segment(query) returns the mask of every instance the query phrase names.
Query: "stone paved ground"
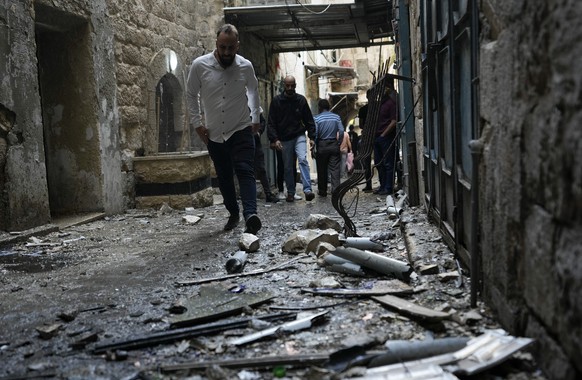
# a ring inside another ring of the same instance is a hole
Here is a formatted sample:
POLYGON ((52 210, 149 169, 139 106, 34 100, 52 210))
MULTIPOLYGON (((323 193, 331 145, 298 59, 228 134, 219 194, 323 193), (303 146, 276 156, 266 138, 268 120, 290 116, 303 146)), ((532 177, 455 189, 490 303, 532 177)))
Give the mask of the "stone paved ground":
MULTIPOLYGON (((410 282, 415 291, 407 300, 437 310, 454 312, 459 318, 432 325, 424 324, 391 310, 368 298, 318 296, 306 293, 302 289, 334 282, 344 287, 357 288, 390 278, 379 274, 364 278, 332 272, 319 265, 314 253, 304 257, 285 269, 201 285, 175 286, 179 282, 226 275, 224 263, 237 249, 243 225, 231 232, 222 232, 227 213, 221 204, 194 211, 202 219, 196 224, 184 223, 185 210, 137 210, 49 233, 12 246, 0 248, 0 310, 0 378, 22 378, 45 375, 49 378, 82 379, 187 378, 273 378, 274 366, 244 370, 219 369, 173 372, 160 371, 175 364, 241 358, 260 358, 276 355, 326 355, 354 345, 366 345, 371 351, 382 351, 385 340, 408 340, 479 335, 482 331, 499 327, 490 311, 480 302, 476 310, 470 309, 470 279, 441 281, 438 275, 412 275, 410 282), (258 316, 286 311, 328 311, 323 322, 308 329, 236 347, 229 345, 230 340, 255 331, 251 326, 155 346, 111 354, 94 354, 91 350, 100 344, 142 337, 155 332, 166 332, 176 315, 171 313, 176 305, 189 299, 196 300, 207 287, 224 291, 244 289, 244 293, 272 294, 272 300, 233 317, 215 318, 218 322, 240 316, 258 316), (85 347, 77 346, 82 339, 90 340, 85 347), (48 331, 44 339, 38 329, 48 331)), ((349 209, 360 236, 378 239, 384 246, 383 255, 405 262, 410 257, 416 270, 422 265, 436 264, 440 273, 458 271, 457 262, 421 208, 405 208, 399 224, 387 217, 385 198, 360 192, 356 208, 349 209)), ((290 234, 300 229, 310 214, 325 214, 344 224, 328 199, 317 197, 313 202, 266 204, 260 200, 258 209, 264 225, 258 234, 261 246, 258 252, 249 254, 244 272, 268 269, 298 256, 281 252, 281 246, 290 234)), ((474 378, 485 379, 543 379, 536 368, 535 361, 525 350, 506 362, 474 378)), ((319 366, 285 368, 286 378, 303 379, 348 378, 354 374, 336 373, 319 366)))

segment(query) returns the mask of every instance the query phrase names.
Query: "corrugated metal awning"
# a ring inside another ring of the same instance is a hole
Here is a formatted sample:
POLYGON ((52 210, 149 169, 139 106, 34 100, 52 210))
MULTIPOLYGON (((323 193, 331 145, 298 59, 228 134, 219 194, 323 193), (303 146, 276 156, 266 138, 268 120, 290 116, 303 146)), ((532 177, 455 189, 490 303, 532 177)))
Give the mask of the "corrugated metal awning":
POLYGON ((392 7, 392 0, 356 0, 352 3, 334 4, 291 4, 268 6, 236 7, 224 7, 225 21, 236 26, 241 34, 246 33, 251 33, 261 40, 267 42, 271 45, 273 53, 332 49, 356 47, 366 47, 394 43, 390 38, 393 34, 391 21, 392 7))
POLYGON ((354 79, 358 77, 356 72, 354 68, 350 67, 338 66, 323 66, 305 65, 305 68, 311 73, 310 76, 331 77, 341 79, 354 79))

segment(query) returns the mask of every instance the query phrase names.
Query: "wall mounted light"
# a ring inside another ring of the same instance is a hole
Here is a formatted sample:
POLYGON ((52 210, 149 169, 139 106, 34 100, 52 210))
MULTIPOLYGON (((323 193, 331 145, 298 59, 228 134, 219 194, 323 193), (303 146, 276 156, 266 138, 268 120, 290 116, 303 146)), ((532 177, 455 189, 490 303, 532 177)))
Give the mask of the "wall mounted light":
POLYGON ((177 67, 178 62, 176 53, 172 50, 169 50, 167 58, 168 60, 168 71, 171 73, 175 71, 177 67))

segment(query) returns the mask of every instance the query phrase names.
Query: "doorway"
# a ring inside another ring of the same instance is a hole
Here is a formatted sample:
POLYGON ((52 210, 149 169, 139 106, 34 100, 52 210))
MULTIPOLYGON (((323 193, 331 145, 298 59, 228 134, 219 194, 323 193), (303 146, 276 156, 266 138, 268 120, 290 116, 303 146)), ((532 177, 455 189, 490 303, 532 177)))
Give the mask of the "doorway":
POLYGON ((51 219, 73 214, 99 212, 103 210, 101 165, 99 144, 97 92, 95 88, 90 27, 86 19, 43 5, 35 4, 35 28, 40 92, 42 111, 45 157, 51 219))

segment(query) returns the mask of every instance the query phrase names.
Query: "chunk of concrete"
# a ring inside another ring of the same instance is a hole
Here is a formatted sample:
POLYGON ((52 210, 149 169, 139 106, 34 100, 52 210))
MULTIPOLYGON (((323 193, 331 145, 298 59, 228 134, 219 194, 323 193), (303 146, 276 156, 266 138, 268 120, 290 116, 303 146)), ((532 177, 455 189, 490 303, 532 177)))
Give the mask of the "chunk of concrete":
POLYGON ((306 229, 321 229, 319 230, 333 229, 338 232, 341 232, 342 230, 340 223, 323 214, 311 214, 305 222, 303 228, 306 229))
POLYGON ((243 233, 239 241, 239 248, 244 251, 250 253, 258 251, 260 247, 260 241, 258 237, 253 234, 247 233, 243 233))

